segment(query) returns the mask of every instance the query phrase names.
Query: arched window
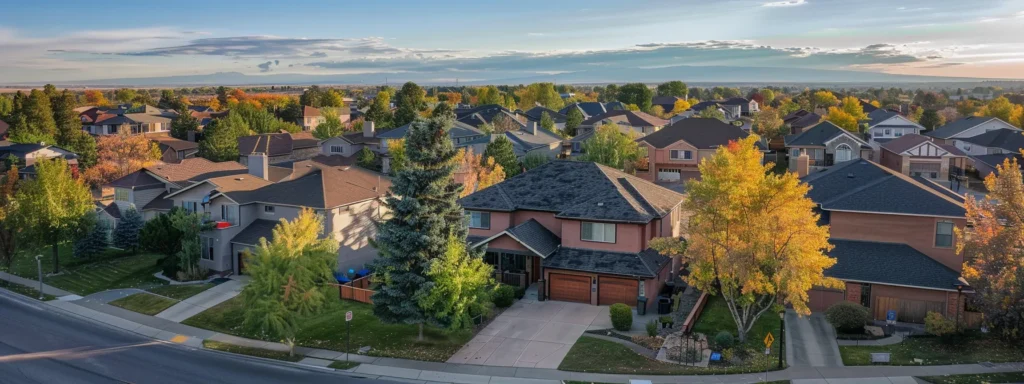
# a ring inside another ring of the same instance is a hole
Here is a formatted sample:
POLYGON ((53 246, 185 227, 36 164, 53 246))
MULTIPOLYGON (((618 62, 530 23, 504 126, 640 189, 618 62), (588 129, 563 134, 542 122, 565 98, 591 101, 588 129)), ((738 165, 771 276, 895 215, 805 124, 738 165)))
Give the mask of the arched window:
POLYGON ((850 146, 846 144, 841 144, 835 148, 835 163, 845 162, 851 160, 853 156, 852 154, 852 150, 850 146))

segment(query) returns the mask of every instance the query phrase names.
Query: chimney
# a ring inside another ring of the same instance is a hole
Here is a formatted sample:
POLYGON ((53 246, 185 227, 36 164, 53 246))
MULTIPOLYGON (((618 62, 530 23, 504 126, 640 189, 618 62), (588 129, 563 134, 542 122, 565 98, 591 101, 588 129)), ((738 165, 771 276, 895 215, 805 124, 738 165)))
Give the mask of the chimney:
POLYGON ((363 131, 364 137, 374 137, 375 135, 375 129, 374 122, 370 121, 364 121, 363 126, 363 131))
POLYGON ((796 167, 797 177, 801 178, 809 174, 809 156, 804 153, 797 157, 796 163, 796 167))
POLYGON ((267 155, 262 152, 255 152, 247 156, 248 173, 254 176, 267 180, 269 176, 268 161, 267 155))
POLYGON ((538 123, 533 121, 531 121, 527 123, 527 131, 532 135, 537 135, 537 129, 538 123))

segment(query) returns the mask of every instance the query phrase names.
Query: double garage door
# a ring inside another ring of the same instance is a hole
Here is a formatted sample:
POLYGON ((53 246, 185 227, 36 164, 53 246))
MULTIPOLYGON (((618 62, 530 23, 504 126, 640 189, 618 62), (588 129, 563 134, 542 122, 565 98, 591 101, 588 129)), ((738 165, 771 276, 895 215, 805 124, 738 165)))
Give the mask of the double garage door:
MULTIPOLYGON (((551 273, 549 277, 550 288, 549 292, 551 300, 592 303, 591 277, 585 276, 551 273)), ((638 281, 634 280, 608 277, 598 277, 598 305, 609 305, 617 303, 623 303, 630 306, 635 306, 637 302, 638 290, 638 281)))

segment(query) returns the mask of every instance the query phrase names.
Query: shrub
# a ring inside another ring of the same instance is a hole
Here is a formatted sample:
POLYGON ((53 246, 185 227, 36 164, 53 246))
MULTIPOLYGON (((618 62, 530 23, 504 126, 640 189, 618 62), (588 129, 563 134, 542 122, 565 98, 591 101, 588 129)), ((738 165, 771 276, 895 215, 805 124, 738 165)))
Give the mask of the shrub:
POLYGON ((108 236, 109 230, 106 220, 96 220, 94 227, 83 237, 77 240, 73 246, 73 255, 78 258, 85 258, 90 259, 101 255, 105 253, 110 244, 108 236))
POLYGON ((526 288, 522 287, 516 287, 514 291, 516 299, 521 299, 525 296, 526 288))
POLYGON ((841 333, 862 333, 870 317, 868 309, 861 305, 853 302, 844 301, 833 305, 826 310, 826 319, 841 333))
POLYGON ((646 329, 648 336, 652 337, 657 335, 658 323, 656 320, 652 319, 646 325, 646 329))
POLYGON ((945 342, 951 342, 957 334, 956 325, 954 321, 947 318, 942 314, 935 312, 928 312, 925 319, 925 329, 927 333, 941 338, 945 342))
POLYGON ((615 329, 621 331, 627 331, 631 329, 633 320, 632 311, 627 304, 617 303, 612 305, 611 306, 609 312, 612 324, 615 329))
POLYGON ((726 362, 730 362, 732 361, 734 357, 734 353, 733 349, 729 348, 726 348, 721 351, 722 359, 722 360, 726 362))
POLYGON ((499 285, 495 290, 493 300, 494 305, 500 308, 506 308, 512 305, 515 300, 515 290, 512 286, 506 285, 499 285))
POLYGON ((728 349, 732 347, 734 343, 734 338, 731 332, 725 331, 720 331, 714 338, 715 349, 720 350, 728 349))
POLYGON ((113 243, 116 247, 133 252, 139 249, 140 237, 140 232, 144 225, 144 221, 140 213, 134 208, 128 208, 115 228, 113 234, 113 243))

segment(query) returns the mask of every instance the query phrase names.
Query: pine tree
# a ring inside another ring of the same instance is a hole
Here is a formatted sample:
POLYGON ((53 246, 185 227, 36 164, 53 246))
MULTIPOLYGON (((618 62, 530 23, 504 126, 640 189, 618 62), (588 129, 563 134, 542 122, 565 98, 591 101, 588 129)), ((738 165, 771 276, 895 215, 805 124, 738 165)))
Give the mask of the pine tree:
POLYGON ((423 89, 413 82, 406 82, 396 95, 396 99, 397 109, 394 116, 394 126, 402 126, 410 123, 418 117, 420 111, 425 109, 426 105, 424 97, 425 93, 423 89))
POLYGON ((505 172, 506 176, 510 178, 521 173, 521 168, 515 154, 512 142, 503 135, 487 145, 481 159, 494 158, 496 162, 502 166, 505 172))
POLYGON ((177 111, 178 116, 173 119, 171 124, 170 135, 175 138, 182 140, 188 140, 188 132, 193 131, 198 131, 200 122, 196 117, 192 116, 191 112, 186 107, 177 111))
POLYGON ((140 232, 144 224, 141 214, 133 207, 126 210, 114 231, 113 236, 113 243, 118 248, 135 252, 139 247, 140 232))
POLYGON ((575 107, 571 107, 567 114, 565 129, 565 133, 570 137, 575 137, 577 134, 577 129, 580 124, 584 121, 584 117, 582 113, 579 109, 575 107))
POLYGON ((450 236, 464 242, 467 234, 461 206, 457 202, 463 186, 454 183, 453 174, 457 165, 454 160, 457 154, 447 132, 453 123, 449 116, 415 121, 410 128, 406 145, 409 162, 407 168, 397 174, 392 183, 391 191, 384 204, 391 213, 390 217, 378 226, 378 234, 373 243, 378 251, 378 258, 371 264, 379 286, 372 298, 375 316, 385 323, 417 324, 422 338, 423 324, 428 323, 438 324, 418 303, 419 299, 429 294, 432 285, 427 275, 428 262, 445 254, 450 236))
POLYGON ((110 228, 106 221, 100 220, 95 220, 95 224, 92 229, 86 235, 75 242, 73 248, 73 255, 77 258, 83 258, 90 259, 103 254, 110 245, 110 239, 109 235, 110 228))
POLYGON ((23 94, 20 100, 16 94, 15 105, 15 110, 12 114, 14 118, 10 121, 9 135, 11 141, 21 143, 35 143, 42 142, 53 143, 56 130, 56 124, 54 120, 49 99, 45 93, 39 90, 32 90, 26 98, 23 94))
POLYGON ((78 132, 82 132, 82 123, 78 114, 73 110, 77 104, 77 100, 74 94, 66 90, 52 98, 52 111, 56 129, 56 144, 67 149, 74 151, 74 148, 70 148, 71 144, 78 132))
POLYGON ((200 142, 199 149, 199 156, 212 161, 229 161, 238 160, 239 154, 237 139, 250 133, 249 126, 242 117, 233 110, 226 117, 216 120, 208 125, 204 128, 204 140, 200 142))
POLYGON ((543 112, 540 120, 539 125, 543 128, 549 131, 554 131, 555 124, 552 118, 547 112, 543 112))

